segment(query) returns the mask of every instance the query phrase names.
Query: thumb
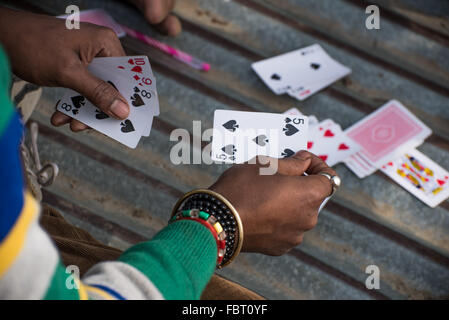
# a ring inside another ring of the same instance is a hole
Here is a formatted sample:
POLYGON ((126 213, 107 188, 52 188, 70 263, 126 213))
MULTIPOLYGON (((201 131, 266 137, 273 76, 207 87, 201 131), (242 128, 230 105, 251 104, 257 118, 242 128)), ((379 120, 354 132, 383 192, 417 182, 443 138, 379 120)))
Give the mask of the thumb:
POLYGON ((310 153, 306 151, 300 151, 291 157, 282 159, 279 160, 278 165, 278 173, 285 175, 294 176, 301 176, 307 171, 310 166, 312 161, 312 157, 310 153))
POLYGON ((91 74, 86 67, 73 74, 73 83, 66 85, 78 92, 91 102, 102 111, 114 118, 119 119, 124 119, 128 117, 130 110, 128 105, 125 99, 115 87, 109 82, 104 81, 91 74))

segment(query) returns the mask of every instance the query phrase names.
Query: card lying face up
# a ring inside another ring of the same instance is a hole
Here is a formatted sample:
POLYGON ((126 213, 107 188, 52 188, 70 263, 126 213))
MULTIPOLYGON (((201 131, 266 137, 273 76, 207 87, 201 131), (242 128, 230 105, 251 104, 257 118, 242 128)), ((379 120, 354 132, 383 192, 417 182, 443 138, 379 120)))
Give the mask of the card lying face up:
POLYGON ((298 151, 307 149, 308 129, 308 118, 304 116, 287 115, 271 113, 247 112, 223 110, 216 110, 214 116, 214 127, 211 158, 214 160, 227 163, 243 163, 248 161, 258 155, 269 156, 275 158, 285 158, 293 155, 298 151))
POLYGON ((432 208, 437 206, 449 197, 449 173, 444 169, 429 158, 417 150, 413 149, 405 153, 395 160, 388 163, 381 168, 383 172, 408 191, 432 208))

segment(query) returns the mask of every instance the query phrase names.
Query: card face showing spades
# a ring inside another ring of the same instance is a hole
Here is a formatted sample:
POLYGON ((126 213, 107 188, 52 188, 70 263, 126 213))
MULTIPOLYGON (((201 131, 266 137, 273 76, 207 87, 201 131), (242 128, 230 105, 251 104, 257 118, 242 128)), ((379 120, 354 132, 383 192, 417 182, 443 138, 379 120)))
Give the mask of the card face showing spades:
POLYGON ((318 44, 297 50, 274 57, 253 63, 252 68, 269 88, 276 94, 288 93, 299 100, 303 100, 312 94, 322 89, 337 80, 351 73, 350 69, 331 58, 318 44))
POLYGON ((216 110, 214 114, 214 126, 211 157, 214 160, 227 163, 242 163, 247 161, 258 155, 263 155, 278 158, 285 158, 293 155, 300 150, 306 150, 307 146, 308 132, 308 118, 304 116, 254 112, 250 112, 223 110, 216 110))
POLYGON ((94 129, 131 148, 135 148, 137 145, 141 137, 141 132, 137 131, 131 116, 127 119, 121 121, 110 117, 106 114, 102 112, 86 99, 73 90, 69 90, 63 98, 59 102, 56 109, 85 124, 94 129))
POLYGON ((128 87, 126 91, 131 93, 125 98, 130 100, 130 106, 138 108, 141 114, 145 112, 147 124, 145 129, 142 133, 143 136, 149 136, 151 129, 152 117, 160 115, 160 110, 157 92, 156 79, 153 74, 148 58, 145 56, 134 56, 132 57, 117 57, 97 58, 92 61, 88 68, 93 73, 101 77, 112 77, 121 83, 122 79, 116 79, 123 76, 128 87))
POLYGON ((153 117, 159 113, 159 107, 155 80, 150 67, 147 57, 136 57, 102 58, 95 58, 88 67, 89 71, 99 78, 107 82, 117 89, 127 101, 130 108, 130 113, 128 119, 121 121, 110 117, 101 111, 89 101, 79 94, 71 90, 63 97, 57 107, 58 110, 76 119, 94 129, 101 132, 122 143, 132 148, 135 148, 141 136, 148 136, 151 130, 153 117))

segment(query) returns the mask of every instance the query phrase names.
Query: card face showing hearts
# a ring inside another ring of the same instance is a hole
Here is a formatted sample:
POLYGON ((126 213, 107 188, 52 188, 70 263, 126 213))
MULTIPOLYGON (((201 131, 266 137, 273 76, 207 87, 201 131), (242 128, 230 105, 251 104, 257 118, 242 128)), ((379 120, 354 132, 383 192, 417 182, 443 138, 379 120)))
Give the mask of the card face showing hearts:
POLYGON ((429 158, 417 150, 412 149, 393 161, 389 162, 380 169, 384 173, 404 188, 429 206, 433 208, 437 206, 449 197, 449 175, 448 171, 444 169, 429 158))
POLYGON ((101 111, 89 101, 74 91, 69 90, 61 100, 57 107, 58 110, 82 122, 90 127, 107 135, 131 148, 135 148, 141 136, 149 136, 152 125, 153 117, 159 114, 159 108, 158 99, 156 91, 156 84, 147 56, 139 56, 135 57, 95 58, 88 67, 88 70, 97 77, 109 83, 118 90, 127 101, 130 108, 129 118, 124 121, 113 119, 101 111))
POLYGON ((276 94, 288 93, 299 100, 303 100, 337 80, 351 73, 350 69, 344 66, 333 59, 318 45, 313 45, 308 47, 257 62, 252 64, 253 69, 270 89, 276 94))
MULTIPOLYGON (((116 22, 113 18, 102 9, 92 9, 80 11, 80 22, 86 22, 110 28, 116 33, 119 38, 125 36, 126 34, 124 30, 120 24, 116 22)), ((63 15, 57 17, 60 18, 66 19, 69 15, 63 15)))
POLYGON ((360 146, 345 135, 340 126, 331 120, 327 119, 315 126, 309 131, 308 150, 319 157, 330 166, 333 166, 343 161, 356 153, 360 150, 360 146))
POLYGON ((278 158, 283 158, 291 156, 301 150, 306 150, 308 135, 308 121, 307 117, 301 116, 292 116, 281 114, 266 113, 223 110, 216 110, 214 114, 214 127, 211 158, 214 160, 227 163, 244 163, 258 155, 263 155, 278 158))
POLYGON ((389 161, 398 157, 404 152, 417 146, 432 133, 430 129, 409 111, 398 101, 392 100, 373 113, 363 119, 345 131, 346 135, 352 140, 361 146, 360 155, 375 167, 379 168, 389 161))

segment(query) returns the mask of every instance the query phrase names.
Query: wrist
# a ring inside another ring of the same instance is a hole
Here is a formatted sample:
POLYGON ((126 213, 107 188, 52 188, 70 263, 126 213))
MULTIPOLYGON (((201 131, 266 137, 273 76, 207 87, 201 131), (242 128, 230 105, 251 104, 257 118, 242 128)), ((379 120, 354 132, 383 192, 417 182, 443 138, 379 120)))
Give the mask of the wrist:
MULTIPOLYGON (((229 201, 221 195, 211 190, 199 189, 185 194, 176 204, 172 213, 172 219, 178 219, 181 217, 188 218, 201 218, 214 227, 219 237, 224 238, 225 242, 224 256, 220 257, 219 251, 218 254, 217 267, 222 268, 234 260, 241 250, 243 242, 243 227, 238 213, 229 201), (206 215, 200 216, 201 211, 206 215), (220 235, 221 231, 225 232, 220 235)), ((221 244, 217 241, 217 247, 220 248, 221 244)))

